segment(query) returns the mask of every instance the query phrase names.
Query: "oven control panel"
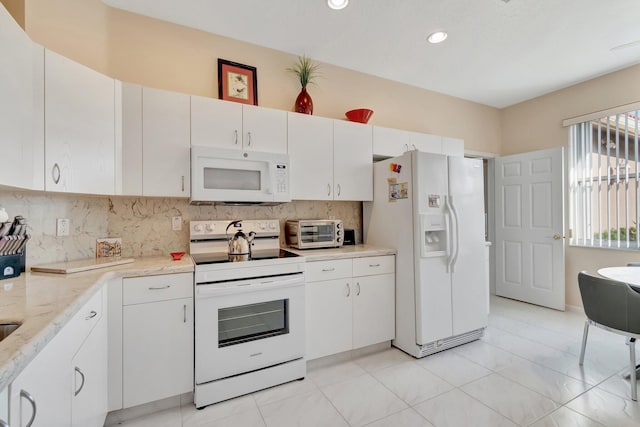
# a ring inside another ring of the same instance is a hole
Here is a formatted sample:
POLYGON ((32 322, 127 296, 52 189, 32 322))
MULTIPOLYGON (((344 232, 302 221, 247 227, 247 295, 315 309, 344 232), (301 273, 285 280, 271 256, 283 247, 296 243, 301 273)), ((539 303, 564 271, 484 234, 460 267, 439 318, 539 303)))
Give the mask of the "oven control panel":
POLYGON ((241 220, 237 221, 231 220, 209 220, 205 221, 190 221, 190 240, 199 239, 222 239, 228 236, 233 236, 236 232, 241 231, 246 234, 250 232, 255 232, 257 237, 276 237, 280 235, 280 227, 279 220, 241 220))

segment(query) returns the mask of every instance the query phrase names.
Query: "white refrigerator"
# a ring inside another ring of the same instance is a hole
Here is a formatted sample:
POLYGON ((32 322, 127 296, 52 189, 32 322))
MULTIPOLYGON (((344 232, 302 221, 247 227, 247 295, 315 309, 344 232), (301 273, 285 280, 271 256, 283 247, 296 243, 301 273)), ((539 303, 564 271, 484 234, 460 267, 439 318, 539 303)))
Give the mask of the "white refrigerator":
POLYGON ((393 345, 416 357, 423 357, 480 338, 488 321, 488 267, 486 257, 483 176, 482 160, 410 151, 401 156, 374 163, 374 202, 364 202, 364 237, 367 244, 396 248, 396 334, 393 345))

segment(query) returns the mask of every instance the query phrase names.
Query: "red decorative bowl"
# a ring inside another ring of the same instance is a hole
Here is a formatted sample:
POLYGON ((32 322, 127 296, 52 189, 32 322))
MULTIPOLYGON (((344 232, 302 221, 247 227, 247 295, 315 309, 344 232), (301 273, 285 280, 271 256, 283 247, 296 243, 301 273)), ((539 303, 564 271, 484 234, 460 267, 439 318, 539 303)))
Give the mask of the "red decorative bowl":
POLYGON ((170 252, 170 254, 175 262, 176 261, 183 259, 182 258, 185 254, 185 252, 170 252))
POLYGON ((351 110, 346 112, 345 114, 349 121, 367 124, 373 113, 373 110, 367 109, 357 109, 351 110))

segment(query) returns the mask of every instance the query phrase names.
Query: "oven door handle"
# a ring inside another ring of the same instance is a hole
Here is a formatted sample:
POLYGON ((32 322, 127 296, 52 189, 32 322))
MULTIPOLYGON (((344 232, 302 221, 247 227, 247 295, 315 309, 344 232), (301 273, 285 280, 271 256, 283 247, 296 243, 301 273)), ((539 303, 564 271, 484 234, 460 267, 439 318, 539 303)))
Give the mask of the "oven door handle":
POLYGON ((289 288, 293 287, 304 286, 304 277, 297 276, 285 279, 258 279, 234 282, 229 283, 225 285, 223 284, 196 285, 196 295, 203 298, 215 296, 253 292, 257 290, 272 290, 289 288))

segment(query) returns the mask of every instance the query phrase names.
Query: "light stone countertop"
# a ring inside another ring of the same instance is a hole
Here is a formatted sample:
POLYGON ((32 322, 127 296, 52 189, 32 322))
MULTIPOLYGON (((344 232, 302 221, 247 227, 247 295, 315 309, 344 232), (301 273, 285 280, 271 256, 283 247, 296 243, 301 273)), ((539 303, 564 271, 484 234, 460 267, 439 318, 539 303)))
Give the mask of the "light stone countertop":
POLYGON ((348 245, 337 248, 309 249, 302 250, 291 248, 282 248, 305 257, 306 262, 320 261, 335 260, 339 259, 356 258, 376 256, 393 255, 397 253, 396 249, 382 247, 364 244, 357 245, 348 245))
POLYGON ((0 281, 0 323, 19 322, 23 324, 0 343, 0 390, 6 387, 28 364, 38 353, 67 323, 84 304, 109 280, 120 277, 130 277, 193 272, 194 266, 191 258, 187 255, 180 261, 174 261, 168 256, 135 258, 135 262, 118 266, 70 274, 62 274, 27 272, 18 277, 0 281))

